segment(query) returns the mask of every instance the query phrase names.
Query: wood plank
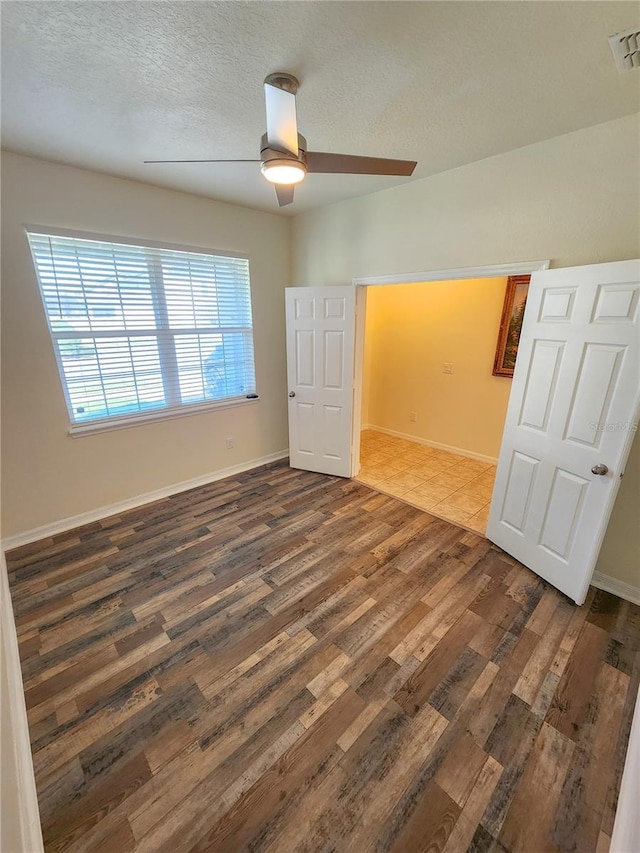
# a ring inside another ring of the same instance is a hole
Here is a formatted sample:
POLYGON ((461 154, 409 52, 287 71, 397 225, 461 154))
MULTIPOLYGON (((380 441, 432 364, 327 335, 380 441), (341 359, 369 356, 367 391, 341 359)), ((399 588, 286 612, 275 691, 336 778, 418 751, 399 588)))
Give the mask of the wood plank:
POLYGON ((493 677, 485 693, 480 699, 474 709, 474 713, 469 719, 468 726, 476 741, 480 745, 484 745, 487 741, 511 697, 513 688, 539 640, 538 636, 525 629, 510 650, 506 658, 493 677))
POLYGON ((160 694, 160 689, 155 679, 149 679, 133 690, 121 708, 111 708, 103 710, 76 724, 71 726, 62 734, 34 754, 34 768, 37 774, 43 777, 60 767, 96 740, 111 731, 148 704, 156 701, 160 694))
POLYGON ((461 731, 457 738, 453 740, 446 755, 435 776, 435 781, 443 791, 449 795, 462 809, 475 785, 476 779, 486 763, 488 756, 474 741, 470 735, 461 731))
POLYGON ((38 795, 47 851, 261 851, 461 851, 541 849, 604 850, 610 837, 635 695, 640 683, 640 608, 592 590, 580 609, 483 538, 355 482, 291 469, 277 462, 18 549, 7 557, 11 589, 20 628, 20 647, 38 795))
POLYGON ((564 601, 558 603, 555 609, 556 617, 551 625, 544 633, 522 671, 520 676, 513 689, 513 693, 524 701, 531 705, 534 701, 550 668, 572 614, 573 606, 564 601))
POLYGON ((489 755, 467 800, 443 849, 443 853, 456 853, 469 849, 477 827, 499 781, 503 767, 489 755))
MULTIPOLYGON (((397 802, 412 778, 431 753, 445 729, 447 724, 445 719, 427 705, 415 719, 411 735, 406 729, 403 736, 398 738, 392 759, 385 763, 384 786, 369 785, 364 796, 359 796, 357 806, 348 813, 349 819, 341 832, 344 838, 346 828, 350 829, 348 838, 343 842, 346 851, 353 853, 371 848, 379 834, 380 830, 387 822, 397 802), (354 812, 359 813, 357 817, 357 833, 349 827, 354 812)), ((343 762, 348 760, 346 755, 343 762)))
POLYGON ((536 634, 543 635, 553 616, 561 600, 553 588, 549 588, 544 593, 538 604, 526 623, 526 628, 536 634))
POLYGON ((553 823, 559 797, 575 747, 575 743, 548 724, 543 724, 535 743, 534 748, 506 817, 498 839, 506 849, 519 853, 544 849, 553 823), (535 802, 535 808, 530 807, 535 802))
POLYGON ((588 703, 588 709, 584 723, 577 738, 574 759, 570 767, 560 799, 554 837, 561 844, 566 844, 568 838, 574 838, 583 849, 595 848, 604 812, 611 775, 616 756, 611 744, 617 741, 622 720, 629 679, 625 674, 603 663, 601 667, 588 703))
POLYGON ((434 649, 431 653, 415 671, 404 686, 395 694, 394 699, 409 715, 415 715, 426 702, 432 692, 462 652, 470 638, 478 629, 482 622, 482 618, 466 610, 457 622, 434 649))
POLYGON ((234 851, 251 847, 263 847, 287 825, 289 810, 295 810, 306 788, 314 788, 326 774, 337 765, 339 754, 334 748, 336 733, 360 711, 364 703, 350 690, 341 695, 334 705, 258 780, 192 848, 193 852, 209 850, 234 851))
POLYGON ((442 851, 446 846, 460 815, 460 807, 433 781, 426 788, 421 799, 411 817, 405 824, 393 848, 393 853, 404 853, 409 850, 413 853, 424 853, 442 851))
POLYGON ((511 694, 484 749, 505 768, 481 820, 482 826, 494 840, 498 838, 510 805, 517 791, 520 780, 531 757, 534 744, 543 723, 541 719, 533 714, 524 702, 511 694))
POLYGON ((80 839, 85 832, 101 820, 118 805, 126 800, 130 793, 141 787, 152 776, 150 768, 143 753, 138 753, 103 783, 94 787, 82 801, 74 803, 61 814, 57 815, 56 820, 44 827, 43 835, 46 849, 55 851, 62 850, 71 845, 76 839, 80 839))
POLYGON ((586 621, 583 626, 559 684, 546 718, 547 722, 559 731, 569 737, 576 738, 583 720, 588 699, 605 653, 608 637, 606 631, 586 621))
POLYGON ((469 605, 469 609, 482 617, 487 622, 507 630, 520 610, 520 604, 507 594, 508 587, 502 584, 494 584, 478 595, 477 599, 469 605))
MULTIPOLYGON (((489 576, 482 575, 474 578, 470 584, 458 583, 427 615, 389 655, 401 666, 413 654, 421 660, 425 660, 431 651, 459 618, 465 613, 470 602, 474 600, 479 591, 489 583, 489 576)), ((477 630, 483 624, 483 620, 476 619, 477 630)), ((423 603, 427 604, 425 599, 430 599, 428 595, 423 598, 423 603)))
MULTIPOLYGON (((640 687, 640 650, 635 654, 635 664, 631 674, 618 735, 615 745, 612 751, 612 772, 609 778, 607 796, 603 813, 601 828, 607 835, 612 835, 622 774, 624 768, 628 747, 631 726, 635 711, 635 703, 640 687)), ((640 617, 640 606, 637 610, 640 617)))

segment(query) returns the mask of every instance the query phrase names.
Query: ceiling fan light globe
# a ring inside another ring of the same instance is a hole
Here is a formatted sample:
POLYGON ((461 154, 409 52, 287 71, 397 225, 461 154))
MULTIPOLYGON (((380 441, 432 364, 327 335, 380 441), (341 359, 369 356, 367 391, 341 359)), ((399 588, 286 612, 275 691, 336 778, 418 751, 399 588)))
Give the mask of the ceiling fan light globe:
POLYGON ((262 163, 261 168, 262 173, 266 179, 275 184, 290 185, 300 183, 304 178, 306 174, 306 170, 303 164, 286 160, 271 160, 262 163))

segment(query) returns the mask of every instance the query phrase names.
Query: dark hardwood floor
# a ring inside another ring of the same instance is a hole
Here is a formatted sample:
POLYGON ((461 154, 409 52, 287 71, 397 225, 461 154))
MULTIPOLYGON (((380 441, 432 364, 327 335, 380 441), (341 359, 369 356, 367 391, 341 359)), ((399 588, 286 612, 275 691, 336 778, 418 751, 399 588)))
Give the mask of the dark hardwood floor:
POLYGON ((581 609, 482 538, 356 482, 292 470, 278 462, 13 551, 7 555, 18 630, 45 847, 51 851, 256 851, 274 853, 469 851, 607 851, 640 672, 640 608, 594 589, 581 609))

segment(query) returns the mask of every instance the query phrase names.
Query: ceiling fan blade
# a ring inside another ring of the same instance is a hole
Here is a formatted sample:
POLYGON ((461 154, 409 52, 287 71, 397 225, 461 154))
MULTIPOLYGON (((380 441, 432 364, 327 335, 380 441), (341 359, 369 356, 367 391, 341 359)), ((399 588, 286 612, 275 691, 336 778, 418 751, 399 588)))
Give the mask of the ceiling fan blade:
POLYGON ((411 161, 318 152, 306 152, 307 169, 308 173, 335 173, 381 175, 398 176, 411 176, 417 163, 411 161))
POLYGON ((209 159, 205 160, 146 160, 142 162, 145 164, 164 164, 187 163, 254 163, 261 162, 260 160, 250 159, 245 160, 245 159, 209 159))
POLYGON ((264 86, 266 105, 267 143, 269 147, 282 150, 298 156, 298 136, 296 112, 296 101, 295 94, 265 82, 264 86))
POLYGON ((282 207, 293 202, 294 198, 294 185, 282 185, 274 184, 274 185, 279 207, 282 207))

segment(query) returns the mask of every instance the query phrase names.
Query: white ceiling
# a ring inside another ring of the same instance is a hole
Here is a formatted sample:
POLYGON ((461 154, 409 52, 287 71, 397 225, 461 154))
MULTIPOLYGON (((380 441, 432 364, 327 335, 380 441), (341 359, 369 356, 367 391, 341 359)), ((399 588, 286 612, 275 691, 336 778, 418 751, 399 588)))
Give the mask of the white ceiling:
POLYGON ((299 128, 313 150, 413 159, 419 162, 413 178, 310 175, 298 189, 295 203, 281 212, 294 214, 310 208, 383 189, 640 110, 640 71, 619 76, 609 49, 608 36, 640 23, 640 4, 632 2, 393 2, 144 2, 135 0, 120 2, 40 2, 2 1, 2 136, 5 149, 276 212, 273 188, 260 176, 258 164, 148 166, 143 159, 257 157, 265 123, 262 81, 270 71, 294 72, 302 84, 297 99, 299 128))

